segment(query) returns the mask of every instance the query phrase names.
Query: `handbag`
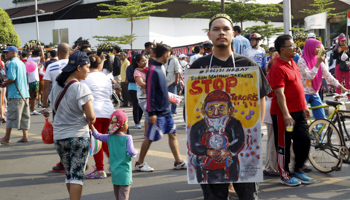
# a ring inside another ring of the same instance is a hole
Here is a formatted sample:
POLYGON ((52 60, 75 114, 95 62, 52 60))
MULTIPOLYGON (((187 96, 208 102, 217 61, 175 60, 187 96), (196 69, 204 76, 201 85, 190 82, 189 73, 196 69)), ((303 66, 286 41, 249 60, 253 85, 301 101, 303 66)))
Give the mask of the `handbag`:
POLYGON ((346 72, 349 72, 350 70, 350 61, 349 60, 345 61, 340 60, 339 65, 339 70, 346 72))

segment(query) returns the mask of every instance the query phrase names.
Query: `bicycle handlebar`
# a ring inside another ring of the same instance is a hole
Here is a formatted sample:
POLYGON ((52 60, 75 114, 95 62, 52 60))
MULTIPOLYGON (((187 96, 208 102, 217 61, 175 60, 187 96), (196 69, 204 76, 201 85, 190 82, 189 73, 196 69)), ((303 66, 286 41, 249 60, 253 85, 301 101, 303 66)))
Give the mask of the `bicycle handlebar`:
POLYGON ((338 101, 339 99, 347 97, 350 93, 348 92, 344 92, 346 93, 338 94, 334 95, 333 97, 335 101, 338 101))

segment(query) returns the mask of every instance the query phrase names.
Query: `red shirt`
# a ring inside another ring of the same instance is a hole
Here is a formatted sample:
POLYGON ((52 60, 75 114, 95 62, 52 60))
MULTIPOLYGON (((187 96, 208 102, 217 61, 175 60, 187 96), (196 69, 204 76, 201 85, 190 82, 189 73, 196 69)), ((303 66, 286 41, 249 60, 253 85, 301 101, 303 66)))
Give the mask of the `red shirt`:
MULTIPOLYGON (((275 64, 271 68, 269 81, 270 85, 274 91, 279 88, 284 87, 284 93, 286 100, 287 107, 290 114, 291 113, 306 110, 306 103, 303 85, 301 80, 301 76, 299 68, 296 63, 292 59, 292 65, 282 59, 278 58, 275 64)), ((278 104, 276 95, 272 95, 271 114, 282 114, 278 104)))

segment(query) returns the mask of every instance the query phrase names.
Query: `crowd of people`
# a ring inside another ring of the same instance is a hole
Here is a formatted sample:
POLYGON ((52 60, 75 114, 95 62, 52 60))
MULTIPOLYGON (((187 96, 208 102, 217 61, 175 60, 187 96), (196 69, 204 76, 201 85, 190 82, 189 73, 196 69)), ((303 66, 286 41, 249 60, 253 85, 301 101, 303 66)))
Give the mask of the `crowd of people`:
MULTIPOLYGON (((61 160, 51 169, 55 172, 65 173, 67 189, 71 199, 81 199, 84 178, 102 179, 107 177, 104 164, 104 152, 109 160, 112 182, 116 199, 128 199, 132 180, 132 172, 131 157, 139 156, 134 167, 135 171, 150 172, 155 170, 145 162, 146 155, 152 143, 161 139, 164 134, 168 134, 169 146, 174 158, 173 169, 187 169, 187 163, 180 155, 176 126, 173 118, 177 113, 177 105, 169 102, 168 93, 183 94, 184 86, 183 77, 186 69, 210 68, 211 66, 224 67, 258 66, 261 121, 267 128, 267 140, 265 168, 263 172, 265 176, 280 176, 281 184, 292 186, 303 184, 311 184, 315 181, 304 173, 310 171, 309 165, 306 161, 310 146, 307 119, 310 115, 306 105, 316 106, 321 105, 323 100, 319 93, 324 90, 333 91, 331 85, 335 87, 337 92, 346 91, 350 88, 350 73, 341 67, 350 56, 344 34, 340 34, 336 42, 327 53, 321 42, 317 40, 314 34, 309 35, 302 50, 294 44, 293 39, 290 35, 282 35, 277 38, 267 54, 260 44, 262 37, 259 33, 252 33, 248 39, 241 35, 241 28, 233 25, 231 18, 225 14, 217 14, 211 18, 209 25, 208 39, 203 45, 194 47, 191 55, 173 55, 171 46, 164 44, 145 43, 145 50, 141 52, 134 52, 130 58, 119 46, 115 46, 111 54, 101 51, 93 51, 90 44, 75 43, 72 47, 65 43, 58 44, 57 49, 45 54, 42 46, 29 52, 19 52, 16 47, 11 46, 4 50, 1 63, 0 120, 6 124, 6 132, 0 143, 9 143, 12 127, 22 130, 23 136, 18 142, 25 143, 29 142, 28 133, 30 126, 30 115, 37 115, 41 112, 45 118, 50 116, 49 106, 52 108, 54 137, 54 146, 61 160), (144 129, 144 139, 139 152, 134 148, 132 136, 128 134, 128 117, 120 107, 132 107, 135 129, 144 129), (91 135, 104 142, 101 150, 93 156, 95 163, 94 170, 86 175, 88 153, 91 135), (35 70, 27 73, 25 62, 34 61, 36 66, 35 70), (35 106, 43 108, 40 112, 36 111, 35 106), (143 128, 141 122, 143 115, 145 123, 143 128), (291 161, 293 169, 288 169, 291 161)), ((205 200, 227 200, 229 193, 235 192, 240 199, 257 199, 258 183, 237 183, 218 184, 212 181, 201 185, 205 200)), ((323 109, 313 109, 313 116, 317 119, 326 117, 323 109)), ((198 151, 201 156, 213 157, 211 151, 198 151)), ((224 177, 215 177, 219 180, 224 177)))

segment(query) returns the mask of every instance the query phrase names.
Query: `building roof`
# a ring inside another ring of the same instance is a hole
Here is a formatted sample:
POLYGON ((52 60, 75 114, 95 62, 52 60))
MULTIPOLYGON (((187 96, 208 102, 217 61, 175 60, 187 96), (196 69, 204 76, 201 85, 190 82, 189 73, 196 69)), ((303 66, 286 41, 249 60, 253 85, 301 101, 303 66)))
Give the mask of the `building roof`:
MULTIPOLYGON (((66 1, 61 1, 46 3, 38 4, 38 9, 44 10, 46 12, 38 14, 40 16, 46 15, 50 15, 64 9, 80 2, 82 0, 64 0, 66 1)), ((35 5, 30 6, 9 9, 5 11, 9 14, 11 20, 21 19, 25 18, 34 17, 35 15, 35 5)))

